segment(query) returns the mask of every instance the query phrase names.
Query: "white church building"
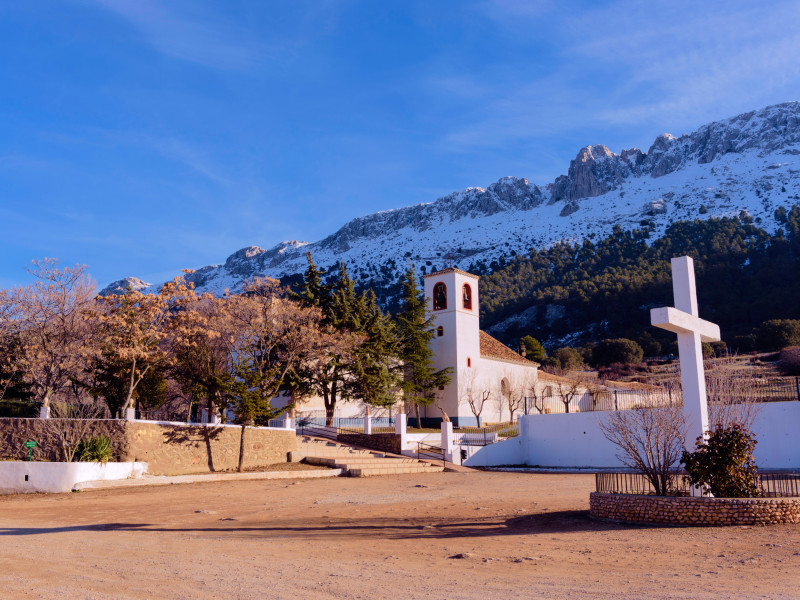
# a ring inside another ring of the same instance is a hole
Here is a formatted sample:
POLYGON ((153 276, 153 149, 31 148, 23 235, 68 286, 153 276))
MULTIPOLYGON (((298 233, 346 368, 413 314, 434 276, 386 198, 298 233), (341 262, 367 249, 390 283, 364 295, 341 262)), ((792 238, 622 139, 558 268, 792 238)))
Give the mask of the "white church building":
POLYGON ((444 412, 456 426, 477 425, 477 411, 482 423, 508 421, 523 413, 524 398, 531 395, 530 390, 537 384, 538 364, 528 360, 480 329, 479 306, 479 276, 451 267, 424 276, 424 293, 436 332, 432 342, 435 369, 451 368, 451 382, 438 391, 435 405, 424 407, 421 415, 431 423, 441 421, 444 412))
MULTIPOLYGON (((445 413, 456 426, 476 425, 478 421, 475 412, 479 413, 481 423, 507 422, 524 413, 525 398, 532 395, 531 390, 538 382, 538 364, 528 360, 480 329, 479 308, 479 277, 455 268, 447 268, 424 276, 424 293, 430 314, 433 318, 434 335, 431 345, 434 355, 434 368, 438 370, 450 367, 450 383, 438 391, 435 404, 420 408, 423 425, 439 427, 445 413)), ((342 418, 364 416, 367 406, 359 400, 337 402, 336 416, 342 418)), ((322 397, 309 397, 298 401, 296 408, 298 412, 324 411, 322 397)), ((398 411, 397 410, 370 408, 372 416, 387 416, 398 411)), ((273 400, 273 406, 284 406, 294 399, 282 396, 273 400)), ((414 418, 414 407, 409 405, 404 409, 410 420, 414 418)))

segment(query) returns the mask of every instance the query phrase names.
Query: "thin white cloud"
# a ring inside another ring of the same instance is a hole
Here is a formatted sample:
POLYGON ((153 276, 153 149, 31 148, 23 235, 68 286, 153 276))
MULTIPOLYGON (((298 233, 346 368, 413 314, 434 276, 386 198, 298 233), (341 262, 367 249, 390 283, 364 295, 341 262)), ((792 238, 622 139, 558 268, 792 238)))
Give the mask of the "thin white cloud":
MULTIPOLYGON (((768 105, 800 98, 800 3, 776 0, 768 8, 748 2, 707 3, 618 1, 601 8, 578 11, 567 3, 554 7, 543 1, 530 5, 509 0, 495 0, 481 5, 496 25, 515 35, 526 29, 537 34, 537 42, 549 44, 554 57, 552 74, 521 70, 490 73, 479 82, 442 73, 428 82, 433 88, 465 98, 481 95, 473 111, 454 123, 443 142, 470 151, 551 136, 556 137, 587 131, 585 143, 610 143, 605 140, 588 139, 591 131, 613 134, 618 127, 651 132, 647 136, 668 131, 677 134, 688 132, 704 123, 768 105)), ((649 139, 622 141, 626 144, 649 143, 649 139)))
POLYGON ((252 66, 259 61, 260 50, 255 42, 248 41, 245 32, 234 30, 220 15, 201 12, 197 4, 163 3, 152 0, 93 0, 94 3, 113 12, 135 26, 152 46, 165 55, 213 68, 243 70, 252 66))

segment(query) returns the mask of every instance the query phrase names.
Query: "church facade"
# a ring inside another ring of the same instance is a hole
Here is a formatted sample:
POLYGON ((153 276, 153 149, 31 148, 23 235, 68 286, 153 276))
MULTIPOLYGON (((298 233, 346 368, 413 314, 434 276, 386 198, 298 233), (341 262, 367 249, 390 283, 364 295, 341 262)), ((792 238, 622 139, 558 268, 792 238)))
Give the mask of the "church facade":
POLYGON ((431 345, 434 355, 434 365, 437 370, 449 367, 452 371, 450 383, 437 391, 436 405, 425 407, 422 415, 430 422, 441 421, 444 413, 458 426, 476 425, 479 421, 485 423, 508 421, 522 413, 525 400, 537 384, 538 364, 526 359, 480 329, 479 306, 480 296, 478 276, 451 267, 424 276, 424 291, 429 311, 433 318, 434 336, 431 345))

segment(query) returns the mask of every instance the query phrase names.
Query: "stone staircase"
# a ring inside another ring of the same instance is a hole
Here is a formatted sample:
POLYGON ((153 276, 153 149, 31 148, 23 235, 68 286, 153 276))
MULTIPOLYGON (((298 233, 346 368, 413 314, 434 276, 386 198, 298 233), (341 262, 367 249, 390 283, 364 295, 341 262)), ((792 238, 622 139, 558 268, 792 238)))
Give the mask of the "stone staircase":
POLYGON ((298 436, 298 452, 292 455, 292 460, 305 463, 333 468, 342 469, 344 476, 361 477, 380 475, 415 473, 429 473, 442 472, 445 468, 440 465, 435 465, 412 458, 389 456, 382 452, 356 449, 349 446, 332 441, 304 436, 298 436))

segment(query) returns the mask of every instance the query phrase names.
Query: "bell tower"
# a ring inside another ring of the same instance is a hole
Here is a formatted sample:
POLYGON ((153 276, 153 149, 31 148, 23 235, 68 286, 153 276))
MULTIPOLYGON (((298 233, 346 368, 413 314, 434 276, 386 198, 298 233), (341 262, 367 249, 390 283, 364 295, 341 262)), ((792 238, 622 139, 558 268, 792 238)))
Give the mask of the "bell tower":
MULTIPOLYGON (((424 289, 428 310, 432 317, 435 334, 430 346, 434 353, 434 369, 439 370, 448 367, 452 368, 451 381, 443 390, 438 392, 441 398, 439 403, 451 419, 457 424, 461 412, 466 416, 471 416, 468 406, 459 407, 459 381, 469 369, 477 369, 480 357, 479 293, 477 276, 455 268, 450 267, 424 276, 424 289)), ((441 419, 440 411, 434 407, 428 407, 426 416, 432 419, 441 419)))

